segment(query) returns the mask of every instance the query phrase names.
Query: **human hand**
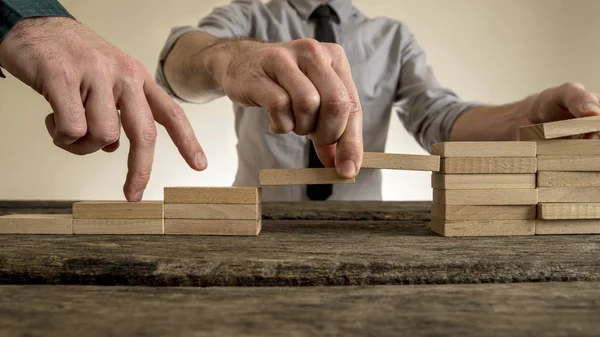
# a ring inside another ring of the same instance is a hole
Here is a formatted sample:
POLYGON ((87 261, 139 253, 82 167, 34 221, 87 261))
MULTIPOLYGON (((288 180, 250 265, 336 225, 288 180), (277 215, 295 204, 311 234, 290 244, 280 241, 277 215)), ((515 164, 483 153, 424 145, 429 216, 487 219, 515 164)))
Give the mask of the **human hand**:
POLYGON ((188 164, 195 170, 204 170, 207 165, 205 155, 183 110, 153 80, 143 65, 128 56, 76 21, 66 18, 49 17, 24 19, 11 30, 0 45, 0 64, 16 77, 43 95, 50 104, 54 112, 46 117, 47 129, 57 146, 74 154, 83 155, 92 153, 102 149, 110 153, 118 148, 121 124, 131 144, 128 161, 128 172, 124 188, 125 197, 130 201, 140 201, 151 175, 157 131, 154 121, 163 125, 188 164))
POLYGON ((301 135, 307 135, 313 142, 320 159, 326 167, 336 167, 338 174, 346 178, 352 178, 358 173, 362 162, 363 149, 362 130, 362 111, 357 90, 352 78, 350 66, 342 47, 336 44, 320 43, 312 39, 301 39, 279 43, 266 43, 244 40, 232 40, 220 42, 208 47, 206 59, 207 68, 217 82, 231 100, 243 106, 258 106, 267 110, 270 116, 270 128, 272 132, 281 134, 291 132, 301 135))

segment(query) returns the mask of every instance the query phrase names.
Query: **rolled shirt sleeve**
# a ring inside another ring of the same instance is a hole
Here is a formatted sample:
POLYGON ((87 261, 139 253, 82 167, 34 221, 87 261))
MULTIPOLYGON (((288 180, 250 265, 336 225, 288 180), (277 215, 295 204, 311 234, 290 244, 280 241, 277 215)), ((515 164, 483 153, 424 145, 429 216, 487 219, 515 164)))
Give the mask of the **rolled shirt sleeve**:
POLYGON ((431 68, 427 63, 425 53, 408 29, 402 26, 402 35, 408 37, 402 45, 402 62, 398 88, 396 94, 396 100, 393 107, 406 128, 426 151, 431 151, 431 145, 449 140, 451 131, 455 122, 462 113, 480 105, 479 103, 462 101, 453 91, 443 87, 436 79, 431 68))

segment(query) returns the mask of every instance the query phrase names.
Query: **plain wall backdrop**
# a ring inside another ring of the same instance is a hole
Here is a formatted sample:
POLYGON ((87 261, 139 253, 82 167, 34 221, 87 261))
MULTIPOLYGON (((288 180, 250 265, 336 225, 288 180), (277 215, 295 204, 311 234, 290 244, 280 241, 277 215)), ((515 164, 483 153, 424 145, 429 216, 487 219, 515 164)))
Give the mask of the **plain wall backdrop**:
MULTIPOLYGON (((427 53, 429 61, 442 84, 453 89, 464 99, 496 104, 518 100, 543 89, 569 81, 581 82, 594 92, 600 92, 598 26, 595 19, 600 11, 600 1, 594 0, 355 0, 354 5, 370 16, 390 16, 407 24, 427 53)), ((15 79, 0 80, 0 199, 123 199, 122 188, 126 172, 127 141, 123 136, 121 148, 114 154, 97 153, 82 158, 55 148, 44 126, 44 119, 51 109, 42 97, 15 79)), ((228 0, 62 0, 63 5, 78 19, 110 42, 145 64, 151 73, 155 72, 158 54, 172 26, 196 23, 216 6, 227 4, 228 0)), ((183 105, 209 158, 209 169, 199 173, 188 168, 161 126, 153 174, 144 199, 162 199, 163 186, 228 186, 232 183, 237 164, 231 103, 225 98, 207 105, 183 105)), ((428 200, 432 199, 428 172, 399 172, 385 171, 384 176, 384 200, 428 200)), ((393 115, 388 142, 387 152, 404 153, 426 153, 403 128, 397 117, 393 115)))

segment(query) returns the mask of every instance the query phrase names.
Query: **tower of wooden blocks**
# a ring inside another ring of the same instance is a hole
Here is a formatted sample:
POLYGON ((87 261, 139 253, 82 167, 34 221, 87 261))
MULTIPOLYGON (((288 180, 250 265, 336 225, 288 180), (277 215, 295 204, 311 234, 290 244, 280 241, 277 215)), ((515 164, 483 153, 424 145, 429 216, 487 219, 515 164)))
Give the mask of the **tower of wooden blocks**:
POLYGON ((535 180, 537 167, 535 142, 452 142, 436 144, 432 147, 432 153, 442 157, 440 172, 432 174, 433 200, 431 230, 443 236, 488 236, 535 235, 536 206, 538 199, 535 180))
POLYGON ((164 191, 165 223, 165 234, 212 235, 258 235, 261 229, 261 203, 260 188, 252 187, 166 187, 164 191))

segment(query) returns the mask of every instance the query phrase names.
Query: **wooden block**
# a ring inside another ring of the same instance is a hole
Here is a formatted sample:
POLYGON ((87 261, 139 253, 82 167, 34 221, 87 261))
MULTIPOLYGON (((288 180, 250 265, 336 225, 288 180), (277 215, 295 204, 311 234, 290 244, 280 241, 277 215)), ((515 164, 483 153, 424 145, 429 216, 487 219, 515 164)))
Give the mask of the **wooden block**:
POLYGON ((600 219, 600 203, 540 203, 538 206, 538 219, 550 220, 571 219, 600 219))
POLYGON ((165 219, 165 234, 188 235, 220 235, 255 236, 260 233, 262 220, 210 220, 188 219, 165 219))
POLYGON ((438 204, 451 205, 536 205, 538 202, 538 192, 536 189, 494 190, 445 190, 433 189, 433 202, 438 204))
POLYGON ((566 202, 577 203, 589 203, 600 202, 600 187, 538 187, 539 203, 562 203, 566 202))
POLYGON ((600 155, 600 141, 587 139, 556 139, 554 140, 541 140, 537 141, 537 155, 600 155))
POLYGON ((300 168, 298 169, 259 169, 259 179, 260 185, 266 186, 273 185, 297 185, 320 184, 350 184, 355 182, 355 178, 349 179, 340 178, 334 168, 300 168))
POLYGON ((73 234, 153 234, 164 234, 163 219, 73 219, 73 234))
POLYGON ((434 173, 432 176, 431 187, 438 189, 536 189, 536 174, 440 174, 434 173))
POLYGON ((165 207, 165 219, 210 219, 233 220, 256 220, 261 218, 261 204, 252 205, 254 204, 167 204, 165 207))
POLYGON ((434 203, 432 207, 432 217, 448 221, 473 220, 532 220, 536 219, 536 205, 500 206, 483 206, 461 205, 442 205, 434 203))
POLYGON ((441 172, 449 174, 501 174, 512 173, 517 174, 536 173, 537 169, 536 157, 526 158, 521 157, 491 158, 482 158, 473 157, 469 158, 441 158, 441 172))
POLYGON ((520 138, 522 141, 527 140, 550 139, 562 138, 563 137, 578 135, 600 131, 600 116, 590 116, 592 117, 577 118, 565 120, 520 127, 520 138))
POLYGON ((538 156, 538 171, 562 171, 566 172, 573 171, 585 172, 594 171, 600 171, 600 156, 538 156))
POLYGON ((116 201, 91 201, 89 202, 74 202, 72 211, 74 219, 163 219, 163 201, 144 201, 138 202, 116 201))
POLYGON ((432 147, 432 154, 443 157, 536 157, 536 142, 516 142, 504 141, 502 142, 450 142, 434 144, 432 147))
POLYGON ((557 235, 580 234, 600 234, 600 220, 536 220, 536 235, 557 235))
POLYGON ((254 187, 165 187, 164 192, 164 203, 167 204, 256 204, 260 202, 260 188, 254 187))
POLYGON ((522 236, 535 234, 535 226, 536 220, 490 220, 468 221, 453 221, 449 222, 438 219, 432 219, 431 224, 431 231, 443 236, 450 237, 490 236, 522 236))
POLYGON ((600 172, 538 172, 537 177, 537 183, 538 187, 600 187, 600 172))
POLYGON ((382 169, 403 170, 426 171, 439 171, 440 167, 440 157, 431 155, 419 155, 399 154, 364 152, 362 166, 362 168, 371 169, 382 169))
POLYGON ((54 214, 13 214, 11 215, 0 216, 0 234, 73 234, 72 221, 72 215, 54 214))

